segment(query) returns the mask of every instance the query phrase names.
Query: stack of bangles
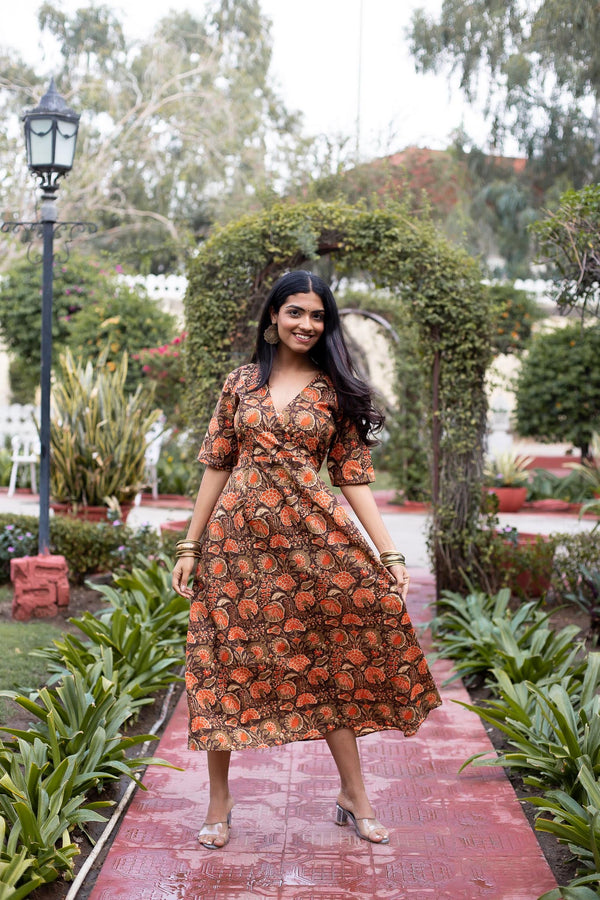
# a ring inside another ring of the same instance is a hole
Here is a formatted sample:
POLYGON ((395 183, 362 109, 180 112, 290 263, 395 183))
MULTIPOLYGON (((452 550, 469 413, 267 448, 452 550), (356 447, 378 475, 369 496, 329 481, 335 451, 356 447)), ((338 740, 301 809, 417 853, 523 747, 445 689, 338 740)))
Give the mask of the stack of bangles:
POLYGON ((397 565, 405 566, 406 563, 405 556, 401 553, 395 550, 380 552, 380 562, 386 567, 391 567, 397 565))
POLYGON ((184 557, 188 557, 199 558, 200 556, 201 542, 194 540, 180 540, 175 544, 176 550, 175 556, 177 560, 184 557))

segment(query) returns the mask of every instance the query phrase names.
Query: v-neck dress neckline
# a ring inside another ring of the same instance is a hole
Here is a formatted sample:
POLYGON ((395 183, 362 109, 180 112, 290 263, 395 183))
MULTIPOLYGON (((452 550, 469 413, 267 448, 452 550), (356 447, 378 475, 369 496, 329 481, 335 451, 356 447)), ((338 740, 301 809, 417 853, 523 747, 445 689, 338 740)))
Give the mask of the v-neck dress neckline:
POLYGON ((317 379, 321 377, 321 371, 317 371, 311 380, 286 403, 280 412, 275 405, 271 392, 268 380, 265 384, 267 395, 276 418, 281 419, 286 412, 302 395, 317 379))

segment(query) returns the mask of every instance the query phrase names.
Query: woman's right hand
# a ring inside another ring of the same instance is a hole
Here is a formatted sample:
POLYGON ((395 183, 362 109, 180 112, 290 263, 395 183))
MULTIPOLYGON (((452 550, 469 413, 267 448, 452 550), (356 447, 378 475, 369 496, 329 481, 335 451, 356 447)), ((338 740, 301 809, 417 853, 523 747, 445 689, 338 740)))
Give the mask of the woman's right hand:
POLYGON ((190 600, 193 595, 193 588, 188 584, 191 578, 195 573, 198 562, 197 558, 190 556, 186 556, 178 559, 174 567, 172 575, 172 586, 176 593, 190 600))

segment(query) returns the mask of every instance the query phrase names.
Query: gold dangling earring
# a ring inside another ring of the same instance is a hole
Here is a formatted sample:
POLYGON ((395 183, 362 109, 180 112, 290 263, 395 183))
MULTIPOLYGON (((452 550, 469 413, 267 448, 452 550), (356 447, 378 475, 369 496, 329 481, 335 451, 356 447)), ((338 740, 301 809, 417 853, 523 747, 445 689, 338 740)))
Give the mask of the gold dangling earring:
POLYGON ((271 325, 266 328, 263 334, 264 340, 268 343, 274 345, 278 344, 280 340, 278 332, 276 323, 272 323, 271 325))

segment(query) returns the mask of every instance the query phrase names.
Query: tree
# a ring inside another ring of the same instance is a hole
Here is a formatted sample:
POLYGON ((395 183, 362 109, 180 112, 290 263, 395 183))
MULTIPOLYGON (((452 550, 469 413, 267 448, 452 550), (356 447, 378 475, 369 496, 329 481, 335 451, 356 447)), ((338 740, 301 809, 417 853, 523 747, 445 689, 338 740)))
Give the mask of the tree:
POLYGON ((490 137, 494 147, 501 148, 507 134, 514 136, 528 157, 538 162, 538 174, 549 183, 561 176, 577 187, 595 178, 599 170, 596 151, 599 133, 600 51, 600 19, 596 5, 587 0, 472 0, 444 0, 439 18, 434 19, 421 10, 414 12, 409 37, 417 69, 424 72, 446 70, 458 73, 460 88, 469 100, 473 100, 482 85, 486 85, 485 111, 490 123, 490 137))
POLYGON ((506 284, 493 284, 488 287, 494 321, 492 336, 494 352, 500 354, 520 352, 527 346, 531 337, 533 324, 544 317, 544 313, 539 308, 535 300, 525 291, 517 289, 512 285, 506 284))
MULTIPOLYGON (((135 291, 119 283, 116 272, 103 269, 100 263, 73 254, 66 262, 55 261, 54 272, 52 335, 56 353, 69 345, 76 354, 84 353, 86 357, 96 357, 106 348, 108 362, 112 365, 126 350, 132 354, 151 343, 168 341, 174 334, 175 318, 164 312, 139 289, 135 291)), ((0 334, 11 355, 11 389, 16 400, 29 403, 39 382, 40 370, 41 297, 41 268, 26 259, 14 264, 0 284, 0 334)), ((128 387, 141 377, 141 364, 131 360, 128 374, 128 387)))
MULTIPOLYGON (((270 184, 274 158, 281 153, 293 156, 299 125, 297 117, 290 115, 269 85, 271 46, 268 20, 261 13, 259 0, 212 0, 202 19, 189 13, 171 13, 161 20, 151 38, 141 43, 128 43, 117 15, 107 6, 82 7, 70 15, 48 1, 42 5, 38 19, 43 32, 55 37, 65 63, 56 78, 58 90, 83 115, 76 165, 60 195, 62 220, 92 219, 101 223, 95 244, 110 249, 118 246, 121 262, 134 259, 139 268, 161 272, 180 260, 188 242, 202 238, 215 219, 250 208, 259 193, 270 184)), ((24 106, 36 103, 46 86, 11 53, 0 59, 0 109, 13 117, 9 133, 18 134, 16 118, 24 106)), ((0 140, 0 172, 9 182, 2 185, 2 209, 9 209, 14 197, 11 172, 17 138, 0 140)))
POLYGON ((160 309, 156 301, 148 297, 145 290, 131 288, 113 281, 113 290, 85 306, 70 319, 66 343, 74 354, 95 362, 102 356, 109 371, 115 371, 125 351, 129 356, 126 384, 127 389, 133 392, 143 377, 142 362, 136 358, 139 351, 150 344, 165 343, 175 335, 176 317, 160 309))
POLYGON ((539 261, 548 266, 555 279, 557 290, 556 302, 563 312, 578 308, 584 316, 587 311, 600 317, 600 185, 588 185, 580 191, 568 191, 562 195, 558 208, 547 215, 545 219, 533 225, 531 229, 538 239, 539 251, 539 261))
POLYGON ((580 449, 582 458, 587 457, 592 434, 600 428, 600 326, 586 327, 576 323, 546 334, 540 334, 533 339, 519 376, 516 394, 516 420, 518 433, 525 437, 532 437, 543 442, 568 441, 580 449))

